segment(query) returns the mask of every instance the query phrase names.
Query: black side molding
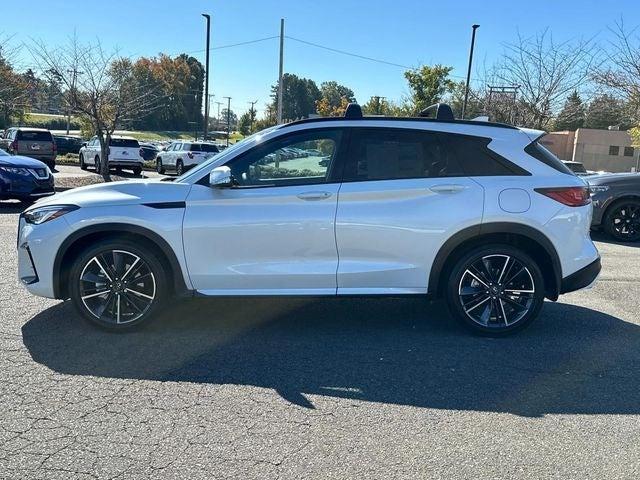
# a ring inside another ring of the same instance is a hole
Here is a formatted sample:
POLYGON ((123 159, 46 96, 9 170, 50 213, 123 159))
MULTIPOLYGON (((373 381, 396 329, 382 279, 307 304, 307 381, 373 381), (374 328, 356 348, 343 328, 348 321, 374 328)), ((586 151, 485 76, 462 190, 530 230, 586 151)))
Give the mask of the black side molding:
POLYGON ((186 202, 182 201, 176 202, 163 202, 145 203, 141 205, 157 209, 169 209, 186 208, 186 202))
POLYGON ((562 279, 560 293, 562 294, 578 290, 589 286, 597 277, 601 270, 601 260, 599 256, 595 261, 570 275, 562 279))

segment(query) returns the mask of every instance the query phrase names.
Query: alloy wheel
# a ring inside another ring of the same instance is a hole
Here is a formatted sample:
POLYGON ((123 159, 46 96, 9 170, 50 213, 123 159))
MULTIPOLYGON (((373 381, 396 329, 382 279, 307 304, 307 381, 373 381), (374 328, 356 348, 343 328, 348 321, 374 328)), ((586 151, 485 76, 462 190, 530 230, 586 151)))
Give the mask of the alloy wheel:
POLYGON ((640 238, 640 205, 628 204, 624 204, 615 208, 610 218, 611 228, 618 238, 631 241, 640 238))
POLYGON ((535 284, 532 274, 522 262, 510 255, 496 254, 481 257, 468 265, 461 278, 458 290, 459 300, 466 315, 474 322, 484 327, 498 329, 512 326, 522 319, 530 310, 534 304, 535 294, 535 284))
POLYGON ((148 264, 139 256, 127 251, 114 249, 93 256, 85 265, 80 275, 79 284, 80 297, 83 304, 90 314, 104 322, 117 325, 133 322, 144 315, 151 307, 156 297, 156 279, 148 264))

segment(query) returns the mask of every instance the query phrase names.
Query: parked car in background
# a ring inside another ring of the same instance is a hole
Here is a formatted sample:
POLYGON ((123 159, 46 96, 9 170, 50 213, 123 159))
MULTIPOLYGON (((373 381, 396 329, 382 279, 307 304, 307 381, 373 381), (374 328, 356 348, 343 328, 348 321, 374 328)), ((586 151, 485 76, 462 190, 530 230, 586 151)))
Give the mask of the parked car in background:
MULTIPOLYGON (((118 171, 125 169, 129 169, 136 175, 140 175, 144 163, 143 152, 137 139, 131 137, 119 136, 112 136, 109 146, 109 168, 118 171)), ((80 167, 86 170, 88 166, 92 166, 97 172, 100 171, 101 155, 101 146, 98 137, 93 137, 87 144, 80 149, 79 158, 80 167)))
POLYGON ((559 295, 592 285, 600 271, 600 256, 588 233, 592 209, 587 185, 537 142, 544 132, 479 121, 455 121, 451 115, 441 119, 365 117, 352 105, 347 110, 348 118, 309 119, 269 128, 230 147, 172 182, 142 181, 117 182, 71 189, 26 210, 20 218, 18 232, 19 277, 30 293, 57 299, 70 299, 80 316, 100 327, 123 331, 156 317, 172 294, 200 296, 313 295, 410 295, 445 299, 453 316, 475 332, 500 336, 522 329, 537 317, 546 297, 555 301, 559 295), (329 160, 324 167, 307 158, 291 160, 282 165, 263 160, 286 148, 321 150, 329 160))
POLYGON ((57 147, 52 134, 49 130, 29 127, 13 127, 6 130, 5 136, 0 143, 0 147, 6 150, 9 154, 25 156, 41 161, 47 165, 50 170, 54 170, 57 153, 57 147))
POLYGON ((581 162, 573 161, 564 161, 563 159, 563 163, 574 173, 579 176, 582 176, 590 174, 589 173, 581 162))
POLYGON ((144 161, 151 161, 155 159, 160 150, 157 146, 151 143, 146 143, 140 142, 140 147, 144 161))
POLYGON ((168 171, 173 170, 179 175, 191 168, 201 163, 219 152, 218 148, 214 143, 183 141, 177 141, 168 146, 166 150, 160 152, 156 158, 156 171, 162 174, 168 171))
POLYGON ((11 199, 17 199, 23 201, 28 201, 54 194, 54 178, 50 170, 47 165, 40 161, 32 158, 15 155, 9 155, 5 150, 0 150, 0 200, 11 199))
POLYGON ((64 155, 69 153, 78 154, 83 145, 83 141, 80 137, 68 135, 54 135, 54 140, 56 144, 57 150, 58 155, 64 155))
POLYGON ((630 242, 640 241, 640 173, 616 173, 614 174, 596 175, 585 177, 589 184, 594 209, 592 221, 592 228, 601 229, 616 240, 630 242))

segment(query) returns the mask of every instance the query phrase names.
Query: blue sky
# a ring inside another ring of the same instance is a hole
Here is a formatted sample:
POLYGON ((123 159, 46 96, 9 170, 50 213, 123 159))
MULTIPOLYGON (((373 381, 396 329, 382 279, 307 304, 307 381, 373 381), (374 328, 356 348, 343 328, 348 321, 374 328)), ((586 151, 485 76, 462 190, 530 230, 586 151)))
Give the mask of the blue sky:
MULTIPOLYGON (((484 64, 490 65, 500 53, 504 43, 514 41, 518 32, 526 37, 548 27, 558 41, 590 36, 604 46, 610 37, 607 29, 623 16, 629 25, 640 20, 637 0, 604 1, 580 0, 521 2, 508 1, 332 0, 225 0, 113 0, 109 3, 90 0, 30 0, 27 12, 22 2, 7 2, 2 8, 2 18, 12 20, 0 23, 0 33, 14 36, 14 43, 29 43, 31 38, 41 39, 50 45, 63 44, 75 30, 81 40, 94 42, 98 37, 106 49, 117 48, 125 56, 153 56, 160 52, 175 54, 187 52, 204 61, 204 21, 200 13, 212 14, 212 48, 279 35, 279 18, 286 18, 285 34, 306 41, 407 66, 439 63, 455 67, 453 74, 462 78, 466 73, 471 24, 481 24, 477 35, 473 77, 477 78, 484 64)), ((285 43, 285 71, 313 79, 317 82, 336 80, 352 88, 362 104, 372 95, 380 95, 398 101, 407 91, 402 68, 363 60, 327 51, 287 39, 285 43)), ((252 44, 213 50, 211 54, 210 92, 217 96, 213 100, 223 101, 222 96, 232 96, 232 108, 239 113, 249 109, 248 101, 257 100, 260 111, 268 100, 269 86, 277 80, 278 40, 272 39, 252 44)), ((34 63, 24 48, 17 65, 23 70, 34 63)))

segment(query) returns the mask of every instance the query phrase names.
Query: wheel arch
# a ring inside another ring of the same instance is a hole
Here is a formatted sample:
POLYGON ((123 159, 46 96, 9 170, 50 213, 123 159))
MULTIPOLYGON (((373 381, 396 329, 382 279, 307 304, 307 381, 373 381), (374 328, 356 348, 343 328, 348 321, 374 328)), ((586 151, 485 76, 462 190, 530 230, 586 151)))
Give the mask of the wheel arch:
POLYGON ((560 260, 556 250, 552 243, 545 234, 534 228, 523 224, 503 222, 495 222, 466 228, 458 232, 448 239, 438 252, 433 263, 429 277, 428 292, 431 296, 443 297, 447 279, 457 260, 468 251, 480 245, 492 243, 502 243, 514 246, 522 249, 538 263, 543 274, 545 285, 546 297, 552 300, 557 300, 560 292, 562 277, 562 270, 560 260))
POLYGON ((602 220, 603 222, 607 215, 613 207, 622 202, 630 200, 640 201, 640 195, 633 193, 626 193, 611 199, 608 203, 604 208, 602 215, 602 220))
POLYGON ((168 268, 168 277, 170 288, 176 293, 180 294, 188 291, 182 273, 182 269, 172 248, 160 235, 144 227, 129 224, 113 223, 107 223, 85 227, 73 233, 64 240, 55 257, 53 268, 53 289, 55 298, 64 299, 68 298, 68 277, 73 259, 81 249, 90 244, 97 239, 101 239, 109 237, 121 237, 134 238, 153 250, 159 256, 160 260, 166 260, 168 268))

